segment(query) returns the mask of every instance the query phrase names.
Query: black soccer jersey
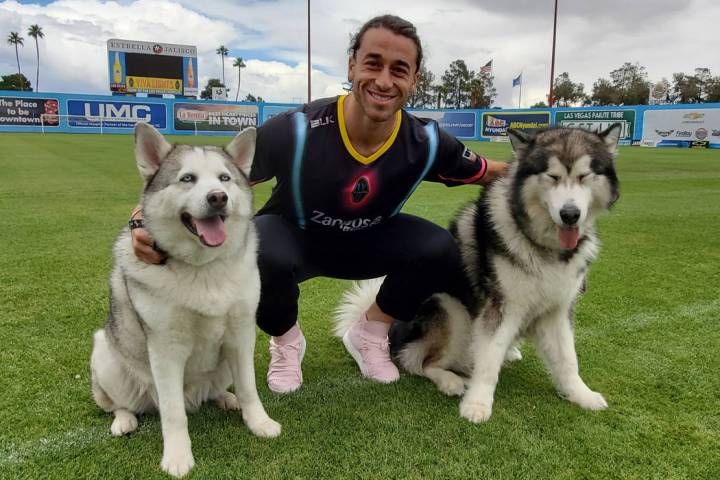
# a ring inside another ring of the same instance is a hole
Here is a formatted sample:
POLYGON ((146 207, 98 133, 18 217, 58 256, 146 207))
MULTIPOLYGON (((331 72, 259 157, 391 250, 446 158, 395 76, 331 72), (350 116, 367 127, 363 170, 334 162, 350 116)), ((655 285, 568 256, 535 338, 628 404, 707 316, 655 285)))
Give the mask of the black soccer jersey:
POLYGON ((305 229, 350 232, 369 228, 397 214, 422 180, 441 182, 449 186, 474 182, 485 174, 487 163, 484 158, 475 156, 459 141, 439 128, 434 121, 418 118, 402 110, 398 112, 395 129, 385 144, 370 157, 364 157, 354 149, 348 138, 343 115, 344 96, 316 101, 295 110, 278 115, 262 125, 258 131, 256 151, 250 181, 256 183, 276 178, 277 182, 268 201, 258 214, 279 214, 305 229))

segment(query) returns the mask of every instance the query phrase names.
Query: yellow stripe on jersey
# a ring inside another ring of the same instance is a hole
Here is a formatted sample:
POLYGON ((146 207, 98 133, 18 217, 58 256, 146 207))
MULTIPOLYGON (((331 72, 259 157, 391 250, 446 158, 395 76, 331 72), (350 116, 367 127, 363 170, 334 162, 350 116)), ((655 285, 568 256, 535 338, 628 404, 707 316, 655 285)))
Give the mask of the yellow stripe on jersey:
POLYGON ((343 142, 347 150, 355 160, 366 165, 372 163, 388 150, 393 144, 398 134, 400 128, 402 116, 401 110, 396 113, 396 121, 394 129, 387 141, 374 153, 370 156, 366 157, 357 152, 351 143, 348 135, 345 123, 343 108, 344 101, 347 95, 339 96, 338 103, 338 110, 339 128, 343 142))

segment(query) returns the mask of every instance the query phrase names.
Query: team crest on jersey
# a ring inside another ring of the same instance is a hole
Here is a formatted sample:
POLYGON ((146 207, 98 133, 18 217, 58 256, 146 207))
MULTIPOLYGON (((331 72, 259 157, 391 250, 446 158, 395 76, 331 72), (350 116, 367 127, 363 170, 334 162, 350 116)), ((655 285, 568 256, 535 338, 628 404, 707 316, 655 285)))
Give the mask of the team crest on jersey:
POLYGON ((355 184, 351 193, 351 200, 353 204, 358 204, 363 202, 370 192, 370 187, 369 182, 367 178, 363 176, 358 179, 355 184))

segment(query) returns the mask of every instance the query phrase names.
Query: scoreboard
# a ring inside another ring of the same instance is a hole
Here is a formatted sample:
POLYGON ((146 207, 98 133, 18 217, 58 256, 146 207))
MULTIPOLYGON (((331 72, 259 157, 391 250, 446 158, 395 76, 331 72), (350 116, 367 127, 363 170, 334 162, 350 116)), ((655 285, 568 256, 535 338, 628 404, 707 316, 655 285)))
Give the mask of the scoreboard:
POLYGON ((197 97, 198 90, 197 49, 193 46, 113 39, 107 41, 109 84, 111 92, 118 94, 127 94, 144 93, 157 95, 164 94, 173 94, 180 97, 197 97))

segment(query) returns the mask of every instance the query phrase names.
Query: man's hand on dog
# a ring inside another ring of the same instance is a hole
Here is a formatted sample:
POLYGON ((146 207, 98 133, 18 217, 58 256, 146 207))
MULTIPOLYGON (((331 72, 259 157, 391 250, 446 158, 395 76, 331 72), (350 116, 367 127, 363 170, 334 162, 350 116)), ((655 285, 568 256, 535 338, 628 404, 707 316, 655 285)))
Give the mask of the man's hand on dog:
MULTIPOLYGON (((148 231, 143 228, 135 228, 131 230, 132 243, 134 252, 137 258, 149 264, 161 264, 168 256, 163 252, 159 251, 154 248, 154 242, 148 231)), ((133 212, 130 219, 139 220, 143 220, 141 207, 137 207, 133 212)))
POLYGON ((489 160, 488 158, 487 163, 487 170, 485 174, 476 184, 487 185, 497 178, 507 175, 509 168, 509 164, 504 162, 489 160))

